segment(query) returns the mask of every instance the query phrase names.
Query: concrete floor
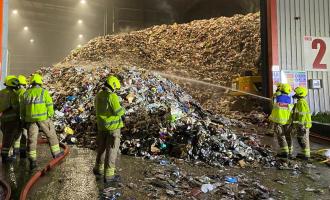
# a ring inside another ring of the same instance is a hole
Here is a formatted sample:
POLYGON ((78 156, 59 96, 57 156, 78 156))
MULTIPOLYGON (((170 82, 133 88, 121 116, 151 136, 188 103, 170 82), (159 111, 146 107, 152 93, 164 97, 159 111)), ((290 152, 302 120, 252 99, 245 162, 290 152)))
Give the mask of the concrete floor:
MULTIPOLYGON (((330 193, 330 168, 324 165, 315 163, 310 167, 303 168, 299 174, 295 174, 292 170, 284 170, 257 168, 248 169, 232 168, 219 172, 219 168, 194 166, 190 164, 185 163, 177 166, 194 175, 218 175, 222 173, 226 175, 235 176, 242 174, 248 178, 258 180, 267 187, 274 188, 278 193, 277 199, 329 199, 330 193), (322 189, 323 193, 305 191, 308 189, 322 189), (278 184, 278 180, 283 181, 278 184)), ((100 199, 100 193, 105 187, 102 182, 96 179, 92 172, 95 155, 94 151, 87 149, 72 147, 69 157, 65 159, 61 165, 57 167, 39 181, 33 188, 29 194, 29 199, 34 200, 49 200, 96 199, 100 199)), ((128 188, 129 183, 136 183, 138 186, 146 184, 144 173, 150 169, 160 167, 158 162, 154 161, 148 161, 137 158, 122 155, 119 164, 120 173, 124 187, 120 191, 122 195, 121 199, 153 199, 148 197, 149 192, 140 187, 133 189, 128 188)), ((20 191, 23 186, 32 174, 28 171, 28 163, 25 161, 21 161, 8 165, 0 167, 0 177, 4 178, 11 184, 13 192, 13 199, 18 199, 20 191)), ((47 145, 39 145, 38 150, 38 162, 39 166, 44 166, 51 158, 50 152, 47 145)), ((275 149, 277 145, 274 138, 270 137, 264 137, 262 141, 270 145, 275 149)), ((201 195, 198 199, 218 199, 221 197, 205 195, 201 195)), ((313 142, 312 149, 327 147, 313 142)), ((172 197, 170 198, 165 194, 162 199, 177 199, 172 197)))

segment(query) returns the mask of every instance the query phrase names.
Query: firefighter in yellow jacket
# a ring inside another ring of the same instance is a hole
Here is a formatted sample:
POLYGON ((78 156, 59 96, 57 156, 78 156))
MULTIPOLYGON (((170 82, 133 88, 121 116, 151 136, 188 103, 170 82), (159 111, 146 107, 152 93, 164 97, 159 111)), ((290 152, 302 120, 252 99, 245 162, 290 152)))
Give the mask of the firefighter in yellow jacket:
POLYGON ((37 74, 33 74, 30 80, 31 87, 24 93, 23 98, 20 102, 21 106, 21 118, 25 121, 28 132, 28 147, 27 149, 30 162, 30 169, 36 168, 37 152, 37 144, 39 129, 41 129, 46 136, 49 142, 51 151, 54 159, 64 154, 60 150, 59 142, 56 134, 53 122, 50 118, 54 116, 53 102, 51 97, 46 89, 42 88, 43 83, 41 75, 37 74))
POLYGON ((305 98, 308 94, 308 90, 306 88, 302 87, 297 87, 295 90, 295 94, 292 98, 297 99, 297 103, 295 103, 293 111, 293 119, 294 129, 292 129, 296 131, 298 142, 302 149, 302 154, 298 153, 297 157, 307 160, 310 158, 310 151, 309 134, 309 130, 312 126, 312 123, 310 109, 308 103, 305 98))
MULTIPOLYGON (((276 103, 277 97, 278 95, 279 97, 282 93, 281 92, 281 88, 283 84, 281 83, 277 83, 276 86, 277 84, 277 88, 274 94, 273 93, 272 102, 272 106, 273 108, 276 103)), ((266 132, 266 135, 273 136, 275 135, 276 129, 275 131, 276 123, 270 122, 270 125, 269 132, 266 132)))
POLYGON ((271 122, 275 123, 275 130, 277 135, 278 141, 280 148, 280 152, 278 155, 279 157, 288 158, 292 153, 292 147, 293 149, 291 134, 290 126, 291 122, 291 113, 293 106, 292 100, 290 96, 289 95, 291 92, 291 86, 288 84, 283 84, 280 89, 281 93, 281 94, 276 97, 276 102, 273 107, 272 112, 269 118, 271 122))
POLYGON ((15 141, 19 136, 19 125, 20 120, 19 113, 19 99, 18 95, 15 91, 18 87, 18 80, 16 76, 10 76, 12 75, 6 77, 4 85, 7 87, 0 91, 0 112, 1 126, 1 130, 3 134, 1 155, 3 164, 7 162, 12 161, 12 157, 9 157, 9 152, 15 141))
MULTIPOLYGON (((25 158, 27 157, 26 153, 27 137, 27 130, 25 126, 25 124, 21 119, 19 134, 20 135, 18 139, 15 141, 14 146, 14 155, 16 156, 20 155, 20 158, 25 158)), ((26 90, 27 85, 27 81, 25 76, 21 75, 19 75, 18 78, 19 83, 19 87, 16 91, 18 95, 21 101, 26 90)))
POLYGON ((121 135, 120 129, 124 126, 122 118, 126 111, 121 107, 120 103, 119 98, 115 92, 121 87, 120 81, 114 76, 107 77, 107 79, 102 90, 96 95, 95 102, 97 121, 98 134, 97 139, 97 154, 96 163, 93 172, 97 175, 104 175, 104 181, 109 182, 113 181, 115 176, 115 167, 118 151, 119 151, 121 135))

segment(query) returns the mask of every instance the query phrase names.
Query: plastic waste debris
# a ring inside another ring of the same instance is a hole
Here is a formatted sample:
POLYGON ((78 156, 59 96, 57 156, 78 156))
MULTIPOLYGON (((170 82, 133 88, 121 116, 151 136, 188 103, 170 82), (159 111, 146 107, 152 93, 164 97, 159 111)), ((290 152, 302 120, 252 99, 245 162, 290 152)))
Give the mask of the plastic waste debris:
POLYGON ((74 130, 73 130, 69 127, 65 127, 64 129, 64 133, 66 133, 68 135, 73 135, 74 134, 74 130))
POLYGON ((237 183, 238 181, 239 180, 235 177, 231 177, 227 176, 226 178, 225 176, 225 181, 228 183, 237 183))
POLYGON ((160 160, 160 165, 165 166, 165 165, 169 165, 170 163, 170 161, 166 160, 160 160))
POLYGON ((201 186, 201 190, 203 193, 207 193, 215 189, 215 186, 212 184, 204 184, 201 186))

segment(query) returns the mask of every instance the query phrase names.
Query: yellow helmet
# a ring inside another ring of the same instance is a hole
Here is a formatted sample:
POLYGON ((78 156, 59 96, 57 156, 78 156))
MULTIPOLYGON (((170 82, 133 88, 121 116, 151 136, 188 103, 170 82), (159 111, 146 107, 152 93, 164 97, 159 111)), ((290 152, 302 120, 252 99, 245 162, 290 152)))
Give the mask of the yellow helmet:
POLYGON ((115 76, 111 76, 107 78, 106 82, 113 90, 120 89, 121 87, 120 81, 115 76))
POLYGON ((276 82, 277 89, 280 90, 281 90, 281 88, 283 84, 279 82, 277 84, 276 82))
POLYGON ((30 79, 30 83, 33 84, 34 83, 42 85, 43 83, 42 79, 43 79, 41 75, 39 74, 33 74, 30 79))
POLYGON ((290 94, 292 90, 291 85, 289 84, 282 84, 281 89, 281 91, 287 94, 290 94))
POLYGON ((27 80, 25 76, 21 75, 19 75, 18 78, 19 84, 22 85, 27 85, 27 80))
POLYGON ((12 75, 10 75, 6 77, 5 80, 5 85, 11 87, 19 86, 18 85, 19 83, 17 82, 19 82, 16 76, 12 75))
POLYGON ((308 95, 308 91, 307 88, 303 87, 298 87, 293 91, 295 91, 295 95, 299 97, 306 97, 308 95))

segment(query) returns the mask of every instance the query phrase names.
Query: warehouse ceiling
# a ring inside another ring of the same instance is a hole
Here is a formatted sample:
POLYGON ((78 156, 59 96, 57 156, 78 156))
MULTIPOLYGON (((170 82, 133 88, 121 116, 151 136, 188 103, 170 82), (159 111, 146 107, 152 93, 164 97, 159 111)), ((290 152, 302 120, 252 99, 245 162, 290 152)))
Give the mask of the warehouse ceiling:
POLYGON ((97 36, 104 35, 105 32, 109 33, 127 31, 140 29, 152 26, 158 24, 167 24, 175 22, 182 23, 191 21, 197 19, 204 19, 222 16, 230 16, 240 13, 245 14, 251 12, 259 11, 259 0, 9 0, 9 72, 13 74, 29 74, 36 70, 42 66, 49 66, 60 61, 73 49, 77 48, 97 36))

